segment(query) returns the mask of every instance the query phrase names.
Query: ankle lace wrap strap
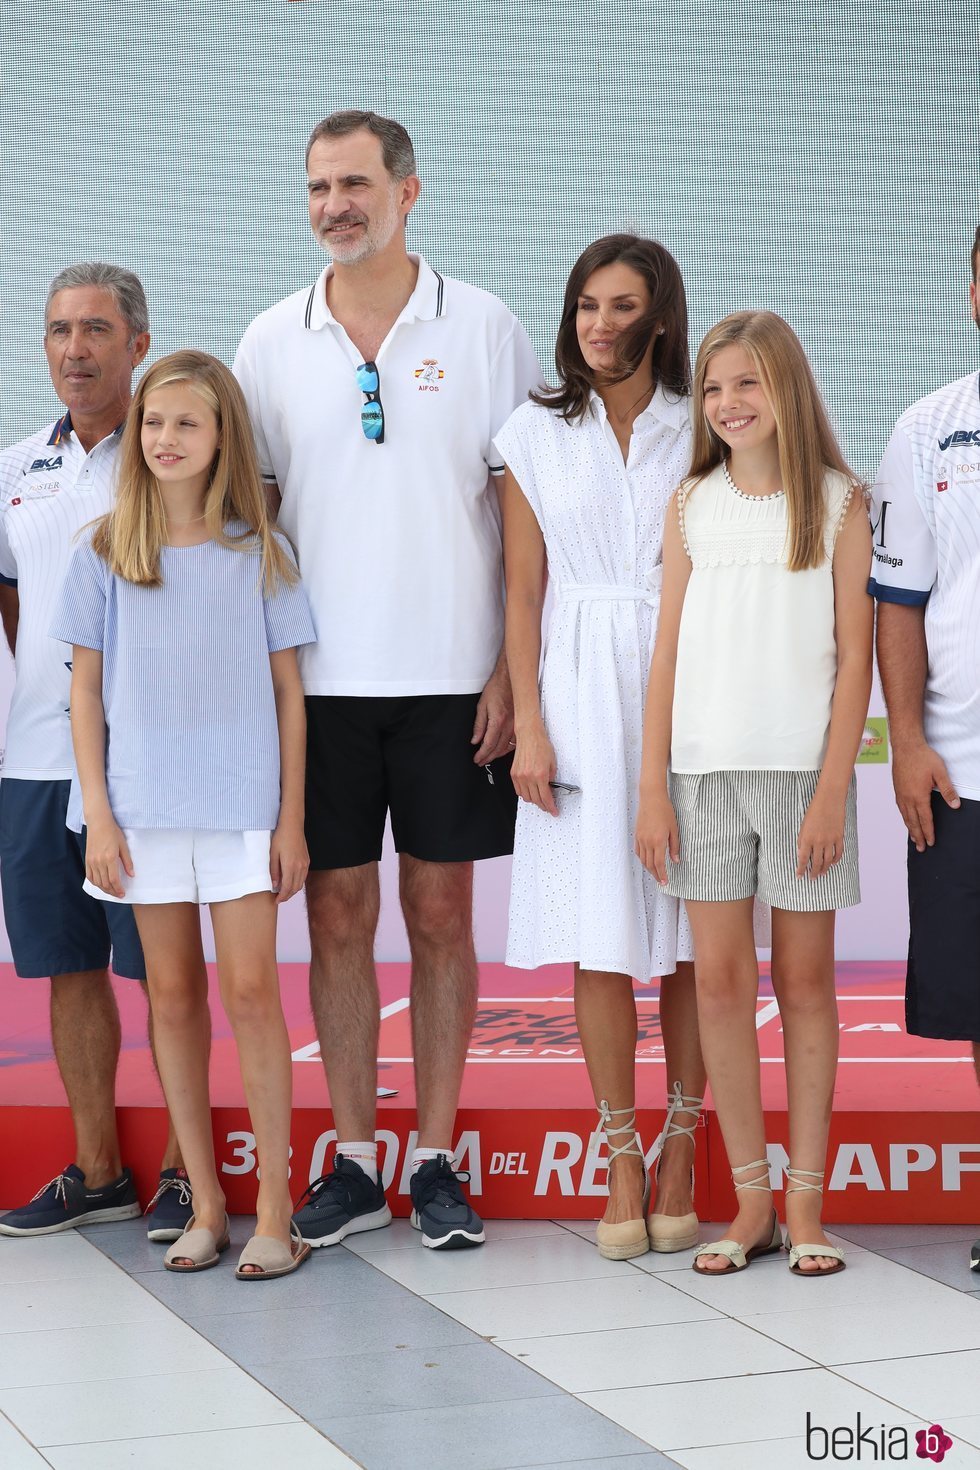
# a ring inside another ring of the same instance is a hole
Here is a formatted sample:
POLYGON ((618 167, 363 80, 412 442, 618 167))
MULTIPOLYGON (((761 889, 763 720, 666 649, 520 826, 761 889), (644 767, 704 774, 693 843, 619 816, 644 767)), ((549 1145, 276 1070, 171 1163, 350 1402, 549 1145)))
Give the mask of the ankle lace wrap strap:
POLYGON ((750 1189, 772 1192, 769 1178, 769 1162, 767 1158, 762 1158, 744 1165, 732 1167, 733 1183, 736 1191, 750 1189), (765 1176, 754 1180, 742 1181, 737 1180, 734 1176, 750 1170, 764 1168, 766 1172, 765 1176))
POLYGON ((823 1183, 810 1183, 809 1180, 823 1180, 825 1176, 825 1171, 811 1171, 800 1169, 787 1165, 784 1172, 789 1183, 784 1193, 789 1194, 796 1192, 811 1191, 819 1193, 823 1193, 823 1183))
POLYGON ((617 1157, 624 1154, 637 1155, 642 1158, 643 1153, 639 1138, 635 1130, 635 1106, 618 1109, 610 1109, 607 1101, 603 1098, 599 1103, 598 1110, 601 1127, 610 1141, 614 1136, 627 1134, 631 1136, 627 1143, 608 1148, 608 1160, 610 1164, 617 1157), (612 1126, 613 1116, 628 1114, 628 1121, 622 1125, 612 1126))
POLYGON ((668 1095, 668 1110, 663 1128, 655 1141, 653 1159, 659 1159, 667 1139, 677 1136, 687 1136, 694 1144, 694 1135, 700 1121, 700 1113, 704 1101, 703 1097, 685 1095, 682 1090, 682 1082, 677 1080, 668 1095), (674 1115, 678 1112, 689 1112, 697 1115, 691 1125, 683 1125, 674 1122, 674 1115))

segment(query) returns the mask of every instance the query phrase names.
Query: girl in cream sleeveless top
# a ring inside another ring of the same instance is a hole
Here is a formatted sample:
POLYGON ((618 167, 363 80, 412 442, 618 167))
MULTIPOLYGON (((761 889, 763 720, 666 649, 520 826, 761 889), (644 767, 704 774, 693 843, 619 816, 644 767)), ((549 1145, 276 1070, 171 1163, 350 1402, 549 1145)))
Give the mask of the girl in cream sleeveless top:
POLYGON ((685 484, 677 495, 682 538, 691 563, 678 644, 670 763, 675 773, 701 773, 714 770, 820 770, 825 755, 837 669, 832 561, 837 536, 852 497, 853 482, 833 470, 825 476, 824 562, 792 573, 787 568, 788 526, 786 494, 764 496, 742 494, 723 463, 697 485, 685 484))
POLYGON ((771 312, 748 312, 729 317, 707 335, 696 360, 693 460, 665 524, 661 615, 648 689, 636 851, 669 893, 686 900, 694 942, 699 1019, 705 1063, 737 1190, 738 1213, 724 1238, 699 1247, 692 1266, 706 1276, 741 1271, 758 1255, 781 1250, 784 1242, 773 1198, 762 1108, 756 1021, 758 973, 751 910, 756 895, 772 908, 772 978, 781 1017, 788 1078, 790 1164, 784 1171, 790 1269, 815 1280, 844 1268, 842 1252, 828 1241, 821 1224, 823 1178, 838 1048, 833 945, 835 909, 859 902, 854 764, 868 707, 871 679, 872 604, 866 590, 871 558, 870 528, 855 481, 839 450, 802 348, 789 326, 771 312))

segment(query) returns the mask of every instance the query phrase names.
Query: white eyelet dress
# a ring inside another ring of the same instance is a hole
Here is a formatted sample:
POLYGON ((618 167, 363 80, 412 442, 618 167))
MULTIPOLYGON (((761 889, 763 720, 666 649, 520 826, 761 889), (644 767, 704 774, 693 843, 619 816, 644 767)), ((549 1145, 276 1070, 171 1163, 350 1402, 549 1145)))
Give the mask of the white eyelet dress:
POLYGON ((518 806, 506 963, 523 968, 577 961, 583 968, 631 975, 642 982, 673 972, 678 961, 694 957, 684 905, 664 894, 634 854, 644 701, 660 600, 663 524, 669 500, 687 469, 691 450, 688 400, 673 400, 658 389, 649 407, 636 420, 626 464, 596 395, 583 422, 571 425, 546 408, 526 403, 513 414, 494 442, 532 508, 543 533, 554 600, 541 674, 542 717, 556 753, 558 779, 580 787, 580 793, 556 793, 557 819, 528 802, 518 806))

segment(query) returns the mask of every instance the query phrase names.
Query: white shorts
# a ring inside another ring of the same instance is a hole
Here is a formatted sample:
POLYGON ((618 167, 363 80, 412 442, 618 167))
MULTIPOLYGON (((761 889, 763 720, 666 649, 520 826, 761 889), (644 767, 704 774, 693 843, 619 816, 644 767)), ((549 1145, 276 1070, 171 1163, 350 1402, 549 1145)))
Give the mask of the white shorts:
POLYGON ((125 896, 118 899, 84 880, 84 891, 104 901, 135 904, 208 903, 232 900, 252 893, 273 891, 270 870, 271 831, 217 831, 197 829, 124 829, 135 875, 131 878, 119 867, 125 896))

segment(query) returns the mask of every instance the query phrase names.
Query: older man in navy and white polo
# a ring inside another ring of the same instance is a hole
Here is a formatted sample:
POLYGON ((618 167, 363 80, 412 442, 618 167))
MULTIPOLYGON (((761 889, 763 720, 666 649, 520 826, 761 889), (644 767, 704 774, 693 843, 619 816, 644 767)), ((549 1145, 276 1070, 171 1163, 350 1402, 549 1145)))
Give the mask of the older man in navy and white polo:
MULTIPOLYGON (((980 1083, 980 602, 980 375, 975 371, 915 402, 897 421, 874 486, 874 562, 870 590, 877 599, 877 657, 890 720, 895 797, 908 831, 908 880, 910 931, 906 989, 906 1025, 911 1035, 972 1043, 973 1063, 980 1083)), ((980 328, 980 226, 970 249, 970 309, 974 324, 980 328)), ((980 1238, 972 1247, 971 1268, 980 1272, 980 1238)))
MULTIPOLYGON (((8 722, 0 795, 0 873, 6 926, 18 977, 50 977, 52 1042, 75 1130, 75 1160, 29 1202, 0 1218, 0 1234, 46 1235, 79 1225, 130 1218, 141 1213, 131 1172, 122 1166, 115 1116, 115 1077, 120 1048, 120 1020, 108 973, 109 958, 117 975, 145 981, 143 958, 131 909, 102 903, 84 893, 83 840, 65 827, 73 764, 69 718, 70 651, 48 634, 77 531, 111 507, 119 435, 130 400, 133 373, 148 351, 150 337, 144 289, 134 273, 113 265, 89 261, 63 269, 51 283, 46 303, 44 345, 53 386, 66 411, 58 420, 0 453, 0 611, 15 665, 15 684, 8 722)), ((156 1240, 176 1240, 191 1213, 190 1191, 171 1127, 149 1237, 156 1240)))

